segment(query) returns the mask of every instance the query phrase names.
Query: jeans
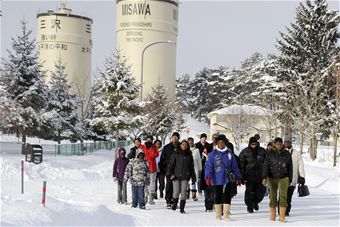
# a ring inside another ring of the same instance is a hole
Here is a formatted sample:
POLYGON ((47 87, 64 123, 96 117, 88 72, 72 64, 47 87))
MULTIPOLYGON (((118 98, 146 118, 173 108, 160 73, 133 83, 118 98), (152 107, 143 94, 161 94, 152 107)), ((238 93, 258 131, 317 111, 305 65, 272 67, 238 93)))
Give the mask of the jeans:
POLYGON ((117 186, 118 190, 118 196, 117 201, 119 202, 123 202, 121 203, 127 202, 127 182, 125 181, 117 181, 118 187, 117 186))
POLYGON ((137 207, 138 204, 140 208, 141 207, 145 206, 144 194, 145 186, 132 186, 132 190, 133 198, 132 205, 133 207, 137 207))

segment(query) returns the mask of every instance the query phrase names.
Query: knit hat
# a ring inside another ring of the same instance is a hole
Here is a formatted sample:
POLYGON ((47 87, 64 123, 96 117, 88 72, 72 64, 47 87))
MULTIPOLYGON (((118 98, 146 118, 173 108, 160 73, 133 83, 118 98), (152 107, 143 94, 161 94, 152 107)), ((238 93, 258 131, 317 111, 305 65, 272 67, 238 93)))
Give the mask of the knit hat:
POLYGON ((207 134, 206 133, 202 133, 200 136, 200 138, 207 138, 207 134))
POLYGON ((260 138, 261 138, 259 134, 255 134, 254 137, 257 139, 255 140, 260 140, 260 138))
POLYGON ((256 143, 257 145, 257 139, 255 137, 251 137, 249 140, 249 144, 253 144, 256 143))
POLYGON ((173 132, 172 136, 170 137, 176 136, 179 140, 180 138, 180 136, 178 132, 173 132))

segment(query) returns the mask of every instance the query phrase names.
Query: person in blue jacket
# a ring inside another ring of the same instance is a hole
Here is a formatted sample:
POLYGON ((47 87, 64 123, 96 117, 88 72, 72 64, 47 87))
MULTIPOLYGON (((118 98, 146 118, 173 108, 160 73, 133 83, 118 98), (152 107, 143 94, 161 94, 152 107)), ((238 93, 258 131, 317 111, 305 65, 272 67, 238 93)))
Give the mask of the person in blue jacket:
POLYGON ((226 146, 228 142, 227 138, 222 133, 216 138, 217 146, 213 151, 209 153, 205 169, 205 180, 206 184, 214 187, 215 197, 215 205, 216 219, 220 220, 222 216, 222 207, 223 209, 223 220, 230 220, 229 216, 231 200, 231 193, 232 185, 231 183, 236 181, 239 186, 241 183, 241 175, 239 171, 236 159, 234 155, 226 146))

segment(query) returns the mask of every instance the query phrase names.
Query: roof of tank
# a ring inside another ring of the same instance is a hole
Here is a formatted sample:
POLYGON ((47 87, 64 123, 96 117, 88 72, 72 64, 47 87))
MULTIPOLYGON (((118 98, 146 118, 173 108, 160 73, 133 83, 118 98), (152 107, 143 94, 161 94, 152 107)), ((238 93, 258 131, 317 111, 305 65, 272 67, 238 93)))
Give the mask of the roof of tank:
POLYGON ((79 15, 72 14, 62 13, 55 12, 51 11, 44 13, 39 13, 37 14, 37 18, 41 16, 48 16, 52 15, 61 16, 73 17, 87 20, 91 21, 92 24, 93 22, 93 20, 91 18, 79 15))
MULTIPOLYGON (((158 1, 165 2, 176 5, 177 6, 178 6, 179 0, 152 0, 153 1, 158 1)), ((116 0, 116 3, 123 1, 130 1, 128 0, 116 0)), ((150 0, 148 0, 150 1, 152 1, 150 0)))

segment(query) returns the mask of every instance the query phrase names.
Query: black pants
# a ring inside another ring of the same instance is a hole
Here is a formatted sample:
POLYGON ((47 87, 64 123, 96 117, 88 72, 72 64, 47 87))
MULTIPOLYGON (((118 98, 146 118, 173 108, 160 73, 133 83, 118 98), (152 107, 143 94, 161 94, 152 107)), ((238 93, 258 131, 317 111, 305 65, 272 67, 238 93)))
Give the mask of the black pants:
POLYGON ((222 185, 214 186, 215 198, 215 204, 231 204, 231 184, 229 183, 226 185, 222 185))
POLYGON ((167 204, 171 204, 173 200, 173 184, 171 178, 170 180, 170 176, 166 176, 166 182, 165 195, 165 199, 167 204))
POLYGON ((165 187, 165 174, 163 173, 158 173, 157 176, 159 184, 159 191, 162 192, 164 191, 165 187))
POLYGON ((246 187, 244 199, 245 203, 249 209, 254 209, 254 206, 262 201, 265 195, 266 189, 266 187, 262 185, 262 182, 251 181, 247 181, 246 183, 246 187))
POLYGON ((205 201, 205 205, 206 211, 209 210, 213 210, 214 200, 214 187, 212 186, 206 186, 204 190, 205 201))
MULTIPOLYGON (((291 209, 292 196, 293 196, 295 188, 295 186, 289 186, 287 192, 287 205, 288 205, 286 210, 286 214, 289 214, 291 209)), ((279 212, 279 205, 278 207, 278 214, 279 212)))

